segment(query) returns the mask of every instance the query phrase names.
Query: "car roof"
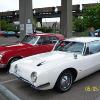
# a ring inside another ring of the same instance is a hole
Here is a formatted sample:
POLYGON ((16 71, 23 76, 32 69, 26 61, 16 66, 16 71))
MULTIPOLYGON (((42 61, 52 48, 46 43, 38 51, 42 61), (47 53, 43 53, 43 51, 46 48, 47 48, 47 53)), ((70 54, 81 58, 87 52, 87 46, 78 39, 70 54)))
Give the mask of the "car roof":
POLYGON ((49 33, 33 33, 35 34, 30 34, 28 35, 35 36, 55 36, 61 40, 64 40, 64 36, 61 34, 49 33))
POLYGON ((70 41, 81 42, 85 43, 95 41, 100 41, 100 37, 75 37, 73 38, 67 39, 64 41, 70 41))
POLYGON ((50 33, 34 33, 30 35, 34 36, 54 36, 56 34, 50 33))

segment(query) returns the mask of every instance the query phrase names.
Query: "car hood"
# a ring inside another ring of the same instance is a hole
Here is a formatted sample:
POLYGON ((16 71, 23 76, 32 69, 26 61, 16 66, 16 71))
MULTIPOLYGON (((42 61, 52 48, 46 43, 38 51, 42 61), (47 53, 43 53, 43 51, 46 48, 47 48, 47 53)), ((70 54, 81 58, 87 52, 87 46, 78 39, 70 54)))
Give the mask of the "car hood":
POLYGON ((12 62, 12 64, 9 71, 10 73, 16 75, 17 77, 21 77, 27 80, 28 78, 28 81, 31 81, 31 78, 30 77, 32 72, 36 72, 39 76, 41 72, 42 73, 48 72, 48 70, 54 70, 60 67, 63 67, 65 65, 71 64, 73 61, 78 60, 74 58, 73 53, 69 53, 58 51, 53 51, 51 52, 45 53, 32 56, 24 58, 14 62, 13 64, 12 62))
POLYGON ((5 45, 1 45, 0 48, 0 52, 2 52, 12 50, 16 50, 25 48, 29 46, 30 47, 32 45, 25 43, 11 43, 13 44, 5 45))
POLYGON ((45 53, 32 56, 24 58, 18 61, 14 62, 15 66, 16 64, 21 68, 19 69, 25 70, 23 69, 28 70, 41 70, 48 69, 50 65, 50 69, 52 67, 58 66, 62 64, 72 62, 70 61, 75 60, 73 54, 74 53, 69 53, 58 51, 53 51, 51 52, 45 53))

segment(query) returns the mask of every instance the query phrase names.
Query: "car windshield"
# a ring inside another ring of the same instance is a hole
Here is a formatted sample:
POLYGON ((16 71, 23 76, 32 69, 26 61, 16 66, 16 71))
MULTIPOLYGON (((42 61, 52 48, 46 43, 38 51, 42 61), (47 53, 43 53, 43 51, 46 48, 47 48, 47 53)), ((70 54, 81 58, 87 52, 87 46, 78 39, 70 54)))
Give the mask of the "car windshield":
POLYGON ((29 35, 25 36, 25 37, 22 41, 22 42, 27 43, 34 44, 37 40, 39 37, 40 36, 34 36, 29 35))
POLYGON ((84 43, 78 42, 64 41, 62 42, 54 48, 56 49, 54 50, 61 51, 62 51, 70 53, 77 53, 82 54, 83 49, 84 45, 84 43))

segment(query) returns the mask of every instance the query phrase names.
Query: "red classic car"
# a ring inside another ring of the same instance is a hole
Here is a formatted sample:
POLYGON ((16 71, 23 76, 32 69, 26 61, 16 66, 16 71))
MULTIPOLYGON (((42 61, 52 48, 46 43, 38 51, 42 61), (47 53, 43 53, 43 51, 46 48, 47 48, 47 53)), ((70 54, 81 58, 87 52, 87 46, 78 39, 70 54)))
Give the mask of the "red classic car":
POLYGON ((63 40, 64 38, 64 36, 60 34, 52 34, 46 33, 42 33, 40 34, 36 34, 26 35, 24 39, 20 42, 9 44, 11 45, 1 45, 0 48, 0 68, 5 68, 9 69, 12 62, 13 62, 24 57, 25 57, 37 54, 51 51, 53 48, 55 43, 59 40, 63 40))

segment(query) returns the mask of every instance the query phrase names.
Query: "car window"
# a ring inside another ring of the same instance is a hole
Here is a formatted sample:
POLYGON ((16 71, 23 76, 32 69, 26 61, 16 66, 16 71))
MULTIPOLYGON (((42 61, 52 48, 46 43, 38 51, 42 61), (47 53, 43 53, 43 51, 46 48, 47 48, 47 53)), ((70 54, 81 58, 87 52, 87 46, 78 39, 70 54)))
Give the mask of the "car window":
POLYGON ((49 37, 42 37, 44 36, 40 37, 37 43, 38 44, 44 45, 49 44, 51 43, 49 39, 49 37))
POLYGON ((88 44, 89 49, 89 53, 92 54, 99 52, 100 52, 100 41, 94 41, 96 42, 92 42, 88 44))
POLYGON ((55 44, 58 40, 57 37, 53 36, 50 36, 49 38, 51 42, 51 43, 55 44))
POLYGON ((71 43, 67 46, 65 46, 63 50, 67 52, 82 53, 84 45, 85 44, 77 42, 73 42, 71 43))
POLYGON ((49 44, 53 44, 57 43, 58 39, 54 36, 44 36, 46 37, 43 36, 41 37, 40 37, 37 43, 38 44, 44 45, 49 44))
POLYGON ((72 42, 69 41, 58 41, 57 45, 56 45, 54 50, 57 51, 55 50, 59 51, 62 51, 64 46, 68 45, 68 44, 72 42))
POLYGON ((77 53, 81 53, 82 54, 84 46, 84 43, 78 42, 73 42, 69 41, 71 42, 67 41, 63 43, 58 46, 55 50, 57 50, 67 52, 77 53))
POLYGON ((33 44, 37 41, 38 37, 39 36, 34 36, 29 35, 25 36, 25 37, 22 41, 22 42, 27 43, 33 44))

